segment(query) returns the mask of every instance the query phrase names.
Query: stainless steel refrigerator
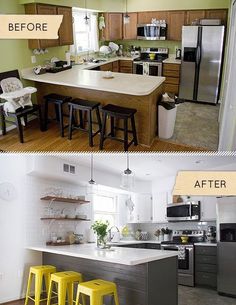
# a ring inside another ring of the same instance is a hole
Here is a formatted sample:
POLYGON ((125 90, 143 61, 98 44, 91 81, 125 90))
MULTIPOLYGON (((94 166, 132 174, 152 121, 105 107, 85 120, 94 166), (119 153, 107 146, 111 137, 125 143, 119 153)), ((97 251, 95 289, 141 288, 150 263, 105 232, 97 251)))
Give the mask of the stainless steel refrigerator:
POLYGON ((217 247, 217 257, 218 261, 217 276, 217 287, 218 293, 230 296, 236 297, 236 197, 224 197, 218 199, 217 206, 217 240, 218 238, 217 247))
POLYGON ((184 26, 182 30, 182 54, 181 77, 179 97, 186 100, 203 102, 215 104, 218 102, 222 65, 224 45, 225 26, 184 26))

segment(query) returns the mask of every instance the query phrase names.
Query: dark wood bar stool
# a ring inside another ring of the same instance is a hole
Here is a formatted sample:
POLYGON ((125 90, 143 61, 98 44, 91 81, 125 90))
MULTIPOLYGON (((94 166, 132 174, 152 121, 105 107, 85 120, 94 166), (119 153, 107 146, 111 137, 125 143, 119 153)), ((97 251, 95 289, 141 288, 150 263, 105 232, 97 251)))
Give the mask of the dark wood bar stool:
POLYGON ((101 103, 84 100, 78 99, 74 99, 73 101, 69 102, 70 115, 69 116, 69 140, 73 139, 72 138, 72 131, 75 129, 85 131, 89 133, 89 143, 90 147, 93 147, 93 139, 97 134, 101 132, 101 128, 102 126, 99 109, 100 104, 101 103), (92 117, 92 112, 95 111, 97 119, 98 129, 94 134, 93 132, 93 124, 96 122, 93 122, 92 117), (76 124, 76 111, 79 111, 79 124, 76 124), (88 127, 86 130, 85 125, 85 121, 84 117, 85 113, 87 116, 88 127))
POLYGON ((41 132, 42 130, 43 132, 43 126, 42 122, 41 109, 39 105, 33 105, 32 107, 30 106, 25 106, 27 107, 17 109, 15 113, 8 112, 7 115, 4 113, 3 106, 0 106, 0 113, 1 123, 2 135, 6 135, 6 123, 13 124, 17 127, 20 142, 24 144, 23 130, 21 120, 23 117, 25 124, 26 127, 28 122, 27 118, 29 114, 30 115, 34 115, 38 117, 41 132), (8 120, 7 117, 15 119, 14 120, 8 120))
POLYGON ((60 130, 61 137, 64 137, 64 129, 68 127, 68 125, 64 126, 64 120, 63 105, 71 101, 72 97, 60 95, 58 94, 53 93, 45 96, 44 97, 44 126, 45 132, 48 128, 48 105, 50 104, 54 104, 55 108, 56 118, 57 122, 59 122, 60 130))
POLYGON ((119 141, 124 143, 124 151, 128 151, 128 149, 133 143, 136 147, 138 144, 136 129, 135 122, 135 118, 134 116, 137 111, 136 109, 127 108, 114 105, 110 104, 109 104, 101 108, 102 116, 102 129, 100 143, 100 149, 102 150, 103 148, 105 139, 109 138, 115 140, 119 141), (110 116, 111 130, 111 131, 107 136, 106 133, 106 123, 108 116, 110 116), (118 119, 122 119, 124 122, 124 128, 122 128, 115 126, 115 120, 118 119), (124 138, 122 139, 116 137, 116 130, 119 130, 124 131, 124 138), (128 134, 132 132, 133 138, 129 143, 128 140, 128 134), (131 124, 132 130, 128 130, 128 122, 129 118, 131 120, 131 124))

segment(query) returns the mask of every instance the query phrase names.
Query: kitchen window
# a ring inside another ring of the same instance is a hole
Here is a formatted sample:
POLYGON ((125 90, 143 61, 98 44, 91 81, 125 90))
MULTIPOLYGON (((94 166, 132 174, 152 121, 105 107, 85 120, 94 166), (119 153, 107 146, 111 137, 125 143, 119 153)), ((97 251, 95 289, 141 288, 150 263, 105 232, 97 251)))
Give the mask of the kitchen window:
POLYGON ((88 22, 88 24, 85 23, 85 19, 86 12, 73 8, 72 15, 73 13, 73 26, 74 44, 71 48, 71 53, 76 54, 74 55, 84 52, 95 52, 99 50, 98 17, 97 13, 91 12, 87 12, 87 16, 89 17, 88 22))
POLYGON ((94 221, 98 220, 107 221, 109 222, 110 226, 118 225, 118 210, 117 197, 112 195, 101 195, 97 194, 93 196, 93 203, 94 217, 94 221))

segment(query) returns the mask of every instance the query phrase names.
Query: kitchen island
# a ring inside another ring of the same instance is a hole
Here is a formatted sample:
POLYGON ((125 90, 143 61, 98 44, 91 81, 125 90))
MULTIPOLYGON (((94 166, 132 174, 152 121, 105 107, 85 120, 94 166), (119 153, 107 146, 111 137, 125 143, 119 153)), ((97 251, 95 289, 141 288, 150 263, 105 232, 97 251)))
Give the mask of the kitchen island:
MULTIPOLYGON (((73 270, 83 273, 85 281, 99 278, 117 283, 119 297, 120 301, 120 305, 178 305, 177 264, 177 253, 172 251, 122 248, 115 247, 108 250, 98 250, 94 244, 85 244, 83 245, 59 246, 36 246, 26 247, 30 250, 42 252, 43 260, 43 264, 48 264, 55 265, 58 270, 73 270)), ((110 300, 106 300, 105 305, 110 304, 110 300)))
MULTIPOLYGON (((157 134, 157 103, 160 99, 164 89, 163 84, 166 78, 162 77, 137 75, 135 74, 113 73, 113 79, 104 79, 105 72, 99 71, 90 71, 89 66, 85 69, 77 65, 72 67, 72 69, 57 73, 48 73, 41 75, 35 75, 32 69, 26 69, 22 71, 22 77, 27 80, 34 81, 37 89, 37 99, 38 103, 43 103, 43 96, 52 93, 56 93, 78 98, 99 102, 103 105, 110 103, 120 106, 137 109, 137 113, 135 117, 137 130, 138 139, 140 144, 150 147, 157 134)), ((91 67, 95 66, 92 63, 91 67)))

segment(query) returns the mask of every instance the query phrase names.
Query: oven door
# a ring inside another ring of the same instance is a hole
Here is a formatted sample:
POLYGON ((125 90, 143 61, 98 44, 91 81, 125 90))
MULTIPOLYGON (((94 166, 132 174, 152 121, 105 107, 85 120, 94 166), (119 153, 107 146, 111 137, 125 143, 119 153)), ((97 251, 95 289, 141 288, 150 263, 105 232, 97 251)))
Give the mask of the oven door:
POLYGON ((138 63, 134 63, 133 66, 133 73, 136 74, 143 75, 144 73, 143 63, 141 62, 136 62, 138 63))
POLYGON ((162 63, 149 63, 149 75, 152 76, 162 76, 162 63))
POLYGON ((182 272, 180 273, 192 274, 193 272, 194 263, 193 260, 193 247, 191 246, 184 246, 170 245, 166 245, 164 244, 160 246, 162 250, 175 251, 179 251, 178 260, 178 270, 182 272), (182 248, 181 250, 179 249, 182 248))

